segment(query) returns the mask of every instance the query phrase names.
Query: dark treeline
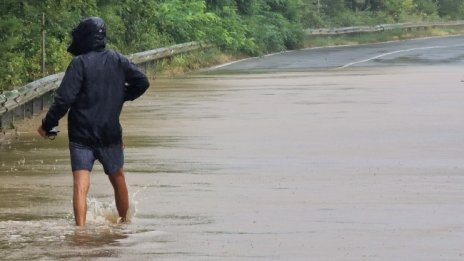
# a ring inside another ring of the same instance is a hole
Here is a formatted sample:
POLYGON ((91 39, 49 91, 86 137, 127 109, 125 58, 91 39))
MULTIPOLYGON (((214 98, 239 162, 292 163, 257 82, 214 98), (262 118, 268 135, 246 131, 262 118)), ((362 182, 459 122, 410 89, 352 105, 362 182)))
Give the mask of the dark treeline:
POLYGON ((445 19, 455 20, 464 18, 464 1, 460 0, 21 0, 0 0, 0 58, 2 62, 0 69, 0 90, 6 90, 37 78, 41 77, 41 42, 42 30, 46 30, 46 73, 49 74, 64 70, 71 57, 65 52, 70 39, 70 30, 83 18, 89 16, 100 16, 106 20, 109 46, 126 54, 189 41, 212 41, 224 50, 255 55, 301 47, 304 39, 303 28, 343 26, 401 22, 406 21, 433 20, 445 19), (45 14, 45 25, 42 27, 42 14, 45 14))

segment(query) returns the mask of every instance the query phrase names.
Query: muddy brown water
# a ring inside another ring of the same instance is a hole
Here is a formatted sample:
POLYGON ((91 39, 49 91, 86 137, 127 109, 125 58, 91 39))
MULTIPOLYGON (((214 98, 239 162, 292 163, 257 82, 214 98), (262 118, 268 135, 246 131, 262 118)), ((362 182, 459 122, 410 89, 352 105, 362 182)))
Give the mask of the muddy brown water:
POLYGON ((464 90, 461 68, 453 67, 388 68, 334 70, 323 72, 298 72, 227 75, 201 74, 183 78, 159 79, 142 99, 126 104, 122 118, 125 133, 127 178, 131 196, 131 223, 117 226, 111 187, 98 163, 92 173, 87 228, 74 228, 71 201, 71 176, 65 131, 54 141, 39 139, 31 128, 20 129, 17 138, 3 143, 0 149, 0 255, 7 260, 114 260, 362 260, 460 260, 464 254, 464 226, 462 215, 464 211, 464 137, 463 132, 464 90))

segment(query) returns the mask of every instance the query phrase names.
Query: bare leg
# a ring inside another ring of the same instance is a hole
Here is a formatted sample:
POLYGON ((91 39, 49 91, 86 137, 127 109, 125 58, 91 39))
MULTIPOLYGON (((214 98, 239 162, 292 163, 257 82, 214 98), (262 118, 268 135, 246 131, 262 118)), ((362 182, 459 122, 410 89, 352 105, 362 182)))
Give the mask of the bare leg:
POLYGON ((87 194, 89 189, 90 183, 90 172, 86 170, 79 170, 73 172, 73 204, 75 220, 77 226, 84 226, 86 222, 87 200, 87 194))
POLYGON ((118 211, 119 216, 123 219, 123 222, 126 218, 126 217, 129 206, 128 192, 125 180, 124 172, 122 168, 115 173, 109 176, 110 181, 114 189, 116 206, 118 211))

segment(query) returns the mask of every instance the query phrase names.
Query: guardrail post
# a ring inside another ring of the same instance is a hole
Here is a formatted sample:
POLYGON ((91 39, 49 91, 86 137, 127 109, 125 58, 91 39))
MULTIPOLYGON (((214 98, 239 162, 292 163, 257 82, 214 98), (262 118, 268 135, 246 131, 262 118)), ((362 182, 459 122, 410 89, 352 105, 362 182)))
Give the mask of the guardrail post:
POLYGON ((156 60, 152 61, 149 61, 142 64, 141 64, 143 67, 143 69, 148 78, 153 78, 151 77, 155 74, 154 69, 155 71, 158 63, 158 61, 156 60))
POLYGON ((10 128, 10 125, 13 121, 13 113, 11 111, 7 111, 9 112, 5 112, 2 116, 1 114, 0 123, 0 129, 5 130, 10 128))
MULTIPOLYGON (((50 107, 53 102, 54 92, 59 86, 64 73, 57 73, 35 81, 13 90, 0 94, 0 130, 5 130, 14 127, 14 123, 25 118, 29 118, 50 107)), ((203 44, 196 42, 192 42, 161 48, 133 54, 128 57, 131 61, 138 65, 149 74, 156 66, 160 59, 171 59, 174 55, 200 49, 213 47, 213 44, 203 44)))
POLYGON ((464 21, 456 21, 452 22, 444 22, 416 23, 406 23, 388 24, 384 24, 373 26, 368 26, 371 28, 366 28, 366 26, 351 27, 345 28, 336 28, 326 29, 328 28, 308 29, 304 30, 306 35, 329 35, 348 34, 357 32, 361 33, 362 32, 370 32, 391 30, 400 29, 411 31, 417 29, 422 29, 439 27, 446 26, 464 26, 464 21))
POLYGON ((24 104, 24 117, 27 118, 32 118, 33 114, 33 101, 34 100, 30 101, 24 104))
POLYGON ((13 124, 15 121, 24 119, 25 113, 25 107, 26 106, 22 105, 18 107, 17 106, 14 110, 13 108, 13 122, 12 120, 13 124))
POLYGON ((35 115, 42 111, 43 109, 43 96, 41 96, 34 99, 33 98, 32 105, 32 114, 35 115))
POLYGON ((43 104, 43 110, 49 108, 53 102, 54 95, 54 91, 51 91, 42 96, 44 97, 43 104))

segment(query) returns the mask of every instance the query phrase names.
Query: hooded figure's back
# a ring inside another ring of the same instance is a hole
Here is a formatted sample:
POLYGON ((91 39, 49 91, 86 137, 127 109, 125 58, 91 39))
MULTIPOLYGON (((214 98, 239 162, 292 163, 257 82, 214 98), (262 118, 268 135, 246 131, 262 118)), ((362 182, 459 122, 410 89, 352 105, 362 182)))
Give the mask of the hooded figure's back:
POLYGON ((69 66, 61 84, 56 93, 55 100, 43 122, 43 126, 46 131, 58 125, 58 121, 69 110, 68 119, 69 141, 94 146, 104 146, 121 142, 122 136, 122 130, 119 122, 119 118, 123 104, 126 100, 133 100, 143 94, 149 85, 148 80, 142 72, 124 56, 114 51, 105 49, 106 41, 106 31, 104 21, 97 17, 83 19, 72 32, 72 42, 67 51, 75 56, 69 66))
POLYGON ((98 17, 90 17, 81 21, 78 25, 72 32, 72 42, 67 50, 75 56, 86 53, 92 50, 97 50, 105 48, 106 44, 106 29, 104 21, 98 17))

